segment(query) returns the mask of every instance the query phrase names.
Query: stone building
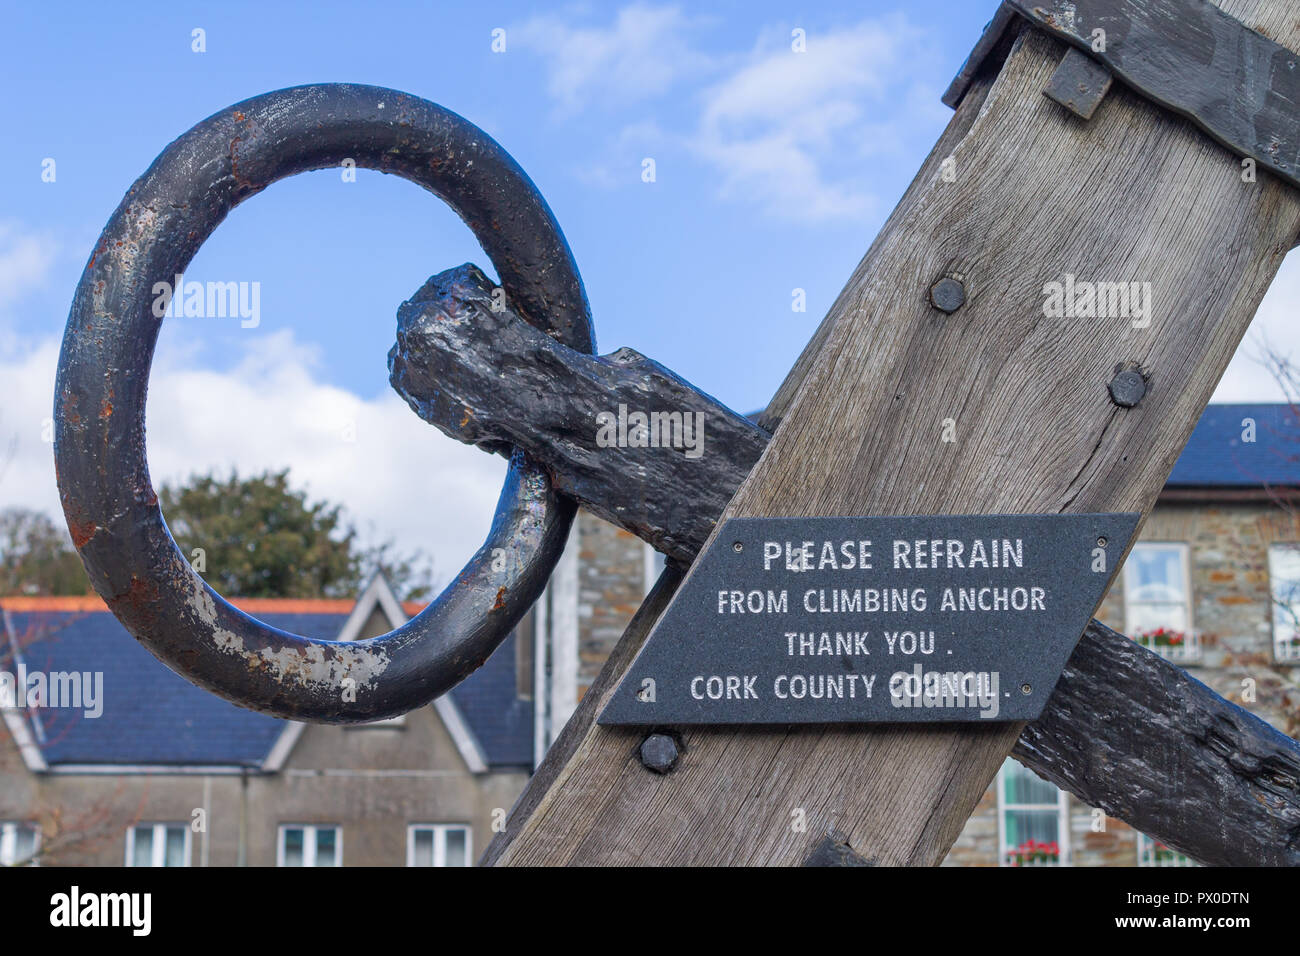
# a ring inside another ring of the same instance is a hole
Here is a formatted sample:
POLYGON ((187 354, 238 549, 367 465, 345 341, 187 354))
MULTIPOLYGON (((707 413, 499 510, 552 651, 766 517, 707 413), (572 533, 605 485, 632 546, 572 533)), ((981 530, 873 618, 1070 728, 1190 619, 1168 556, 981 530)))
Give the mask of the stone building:
MULTIPOLYGON (((474 675, 437 702, 398 718, 359 726, 311 725, 281 720, 238 708, 176 676, 131 638, 97 597, 80 598, 0 598, 7 647, 0 668, 8 674, 77 675, 83 682, 54 706, 3 708, 7 735, 0 735, 0 865, 35 859, 41 865, 214 866, 471 865, 520 792, 533 764, 533 713, 528 658, 512 635, 474 675)), ((400 605, 382 578, 376 578, 358 600, 247 600, 234 603, 272 625, 316 638, 351 640, 377 636, 403 623, 420 606, 400 605)))
MULTIPOLYGON (((1174 467, 1162 494, 1099 611, 1098 618, 1182 666, 1226 698, 1246 707, 1290 736, 1300 736, 1300 527, 1290 501, 1300 486, 1300 419, 1288 405, 1216 405, 1208 408, 1174 467)), ((536 653, 551 672, 537 688, 540 754, 593 679, 662 567, 662 559, 635 537, 583 512, 575 526, 568 551, 539 608, 536 653)), ((979 804, 945 862, 949 865, 1008 865, 1018 861, 1040 865, 1190 865, 1190 861, 1084 804, 1009 759, 979 804)))

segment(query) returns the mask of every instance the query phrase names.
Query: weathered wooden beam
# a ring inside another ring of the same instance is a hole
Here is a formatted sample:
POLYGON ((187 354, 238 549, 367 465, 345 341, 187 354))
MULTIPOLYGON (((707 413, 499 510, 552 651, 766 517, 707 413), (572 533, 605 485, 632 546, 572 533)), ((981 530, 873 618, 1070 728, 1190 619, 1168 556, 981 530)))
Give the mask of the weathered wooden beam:
POLYGON ((1243 866, 1300 865, 1300 745, 1259 718, 1220 697, 1200 681, 1118 633, 1093 620, 1080 641, 1041 718, 1024 727, 1012 755, 1045 778, 1164 843, 1206 864, 1243 866))
MULTIPOLYGON (((1236 160, 1186 124, 1119 89, 1086 125, 1040 96, 1064 49, 1044 36, 1022 34, 977 115, 954 121, 967 127, 950 153, 956 181, 914 185, 851 280, 786 386, 794 393, 782 424, 725 514, 930 513, 963 511, 1128 510, 1149 508, 1300 225, 1300 199, 1274 180, 1242 184, 1236 160), (1066 275, 1152 282, 1156 317, 1145 329, 1095 317, 1043 322, 1043 284, 1066 275), (1150 388, 1139 406, 1120 411, 1104 392, 1116 364, 1130 360, 1142 367, 1150 388), (966 285, 967 305, 950 317, 931 309, 924 293, 940 275, 958 275, 966 285), (935 435, 946 417, 960 423, 955 443, 939 449, 935 435)), ((672 775, 650 775, 634 759, 638 735, 582 722, 567 727, 550 772, 537 775, 485 858, 498 863, 785 863, 806 861, 829 834, 865 860, 930 865, 942 858, 1020 732, 1018 727, 692 732, 683 737, 687 752, 672 775)), ((1282 3, 1228 6, 1251 25, 1294 45, 1300 30, 1282 3)), ((622 645, 607 669, 614 678, 630 657, 622 645)), ((589 692, 588 698, 607 697, 612 679, 589 692)))
MULTIPOLYGON (((435 276, 399 310, 398 342, 390 356, 393 385, 419 414, 450 436, 468 443, 521 448, 553 474, 555 488, 688 564, 771 437, 767 431, 716 402, 661 366, 628 349, 600 358, 568 349, 517 316, 480 269, 466 265, 435 276), (700 457, 688 458, 679 450, 598 446, 594 439, 599 415, 622 404, 700 416, 707 436, 700 457)), ((1175 665, 1093 620, 1041 718, 1024 729, 1013 753, 1023 763, 1081 798, 1202 862, 1230 865, 1300 864, 1300 745, 1192 678, 1175 665)))
POLYGON ((417 414, 455 439, 507 454, 512 447, 522 449, 551 473, 554 487, 599 516, 642 537, 667 556, 687 564, 695 558, 726 505, 771 438, 765 429, 728 409, 658 363, 628 348, 605 356, 591 356, 566 347, 517 316, 500 292, 475 265, 466 265, 435 275, 398 312, 397 342, 389 353, 390 382, 417 414), (617 441, 621 405, 623 412, 671 412, 675 417, 679 447, 672 447, 672 421, 666 435, 644 435, 645 448, 639 442, 617 441), (600 440, 599 416, 613 418, 613 443, 600 440))

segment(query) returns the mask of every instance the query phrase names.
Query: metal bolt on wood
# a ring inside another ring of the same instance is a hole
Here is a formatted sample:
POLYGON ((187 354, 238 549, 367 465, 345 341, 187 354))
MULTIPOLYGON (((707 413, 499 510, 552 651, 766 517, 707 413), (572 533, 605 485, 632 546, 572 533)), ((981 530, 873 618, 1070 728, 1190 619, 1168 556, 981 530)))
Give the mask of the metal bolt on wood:
POLYGON ((1131 367, 1121 367, 1114 376, 1108 387, 1110 395, 1115 404, 1124 408, 1131 408, 1136 407, 1145 395, 1147 388, 1146 380, 1139 371, 1131 367))
POLYGON ((677 742, 670 734, 655 732, 646 737, 639 749, 640 760, 647 769, 658 774, 669 774, 676 766, 680 756, 680 750, 677 742))
POLYGON ((930 294, 931 301, 934 306, 945 313, 951 314, 961 307, 965 302, 965 292, 963 284, 958 280, 952 277, 943 277, 931 287, 930 294))

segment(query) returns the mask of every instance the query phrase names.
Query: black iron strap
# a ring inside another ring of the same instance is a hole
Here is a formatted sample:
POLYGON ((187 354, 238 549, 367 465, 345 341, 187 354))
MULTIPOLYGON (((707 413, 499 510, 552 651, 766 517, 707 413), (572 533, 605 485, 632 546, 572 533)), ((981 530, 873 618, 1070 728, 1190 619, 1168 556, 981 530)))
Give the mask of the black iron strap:
POLYGON ((1292 185, 1300 187, 1300 55, 1251 29, 1205 0, 1005 0, 942 100, 955 109, 985 61, 1004 55, 1006 32, 1023 19, 1091 57, 1137 93, 1186 118, 1238 156, 1251 159, 1292 185))

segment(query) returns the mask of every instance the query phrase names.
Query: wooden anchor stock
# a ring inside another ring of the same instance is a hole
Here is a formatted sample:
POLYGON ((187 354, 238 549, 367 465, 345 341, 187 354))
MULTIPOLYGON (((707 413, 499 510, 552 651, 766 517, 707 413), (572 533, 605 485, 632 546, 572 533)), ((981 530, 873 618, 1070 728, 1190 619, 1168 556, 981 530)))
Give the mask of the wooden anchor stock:
MULTIPOLYGON (((565 347, 518 316, 477 266, 466 265, 434 276, 399 311, 397 342, 388 358, 392 384, 418 414, 452 438, 491 449, 521 448, 550 472, 555 487, 593 513, 639 536, 677 562, 688 564, 702 548, 717 519, 772 437, 766 429, 725 407, 658 363, 628 348, 596 357, 565 347), (635 412, 659 412, 656 431, 625 443, 597 443, 598 422, 622 419, 635 412), (683 422, 703 422, 699 456, 689 458, 681 440, 683 422)), ((1040 719, 1023 728, 1013 756, 1040 775, 1162 842, 1209 864, 1300 864, 1300 745, 1151 651, 1093 619, 1089 624, 1040 719), (1185 769, 1178 779, 1163 772, 1171 763, 1185 769)))

